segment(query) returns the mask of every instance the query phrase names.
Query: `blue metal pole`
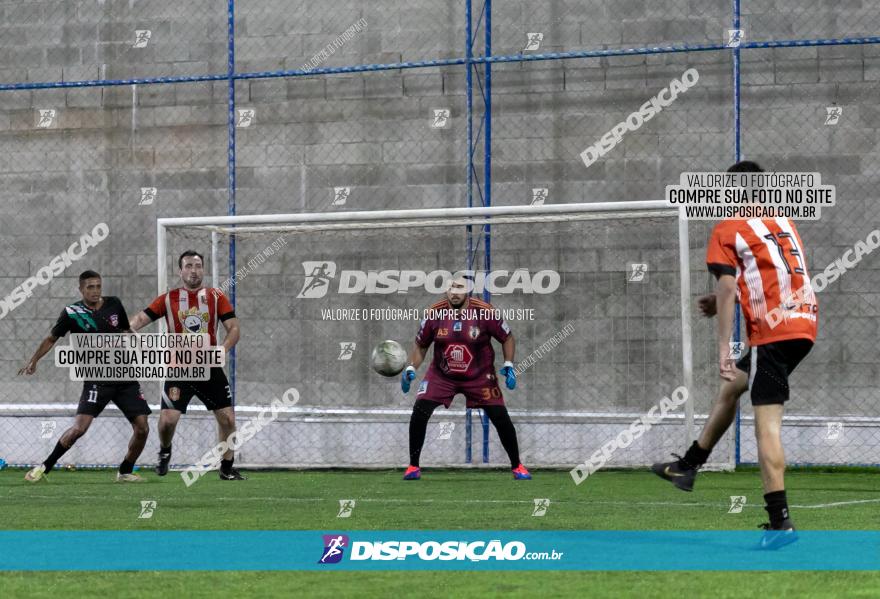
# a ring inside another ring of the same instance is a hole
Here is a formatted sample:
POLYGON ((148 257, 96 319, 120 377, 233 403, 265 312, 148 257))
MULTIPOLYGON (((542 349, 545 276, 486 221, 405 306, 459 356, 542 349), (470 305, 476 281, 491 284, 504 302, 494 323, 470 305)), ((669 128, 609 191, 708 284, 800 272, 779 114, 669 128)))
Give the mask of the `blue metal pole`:
MULTIPOLYGON (((739 162, 741 158, 741 97, 740 48, 736 46, 733 50, 733 89, 734 112, 735 162, 739 162)), ((741 464, 741 415, 738 403, 735 421, 735 467, 741 464)), ((734 343, 739 343, 741 338, 740 331, 740 312, 739 305, 735 303, 735 310, 733 332, 734 343)), ((740 0, 733 0, 733 29, 740 30, 741 14, 740 0)))
MULTIPOLYGON (((473 62, 472 0, 465 0, 466 42, 466 100, 467 122, 467 207, 473 207, 473 177, 474 165, 473 160, 474 156, 473 145, 473 81, 472 76, 473 62)), ((472 409, 466 409, 466 432, 465 463, 472 464, 472 409)), ((467 224, 466 231, 466 262, 468 270, 472 270, 473 253, 472 226, 467 224)))
MULTIPOLYGON (((467 129, 467 204, 468 208, 473 206, 473 192, 472 188, 473 182, 473 83, 472 72, 473 66, 472 4, 472 0, 465 0, 466 40, 466 95, 467 129)), ((468 266, 470 269, 471 257, 471 237, 472 225, 467 225, 468 237, 468 266)))
MULTIPOLYGON (((492 64, 488 62, 484 64, 484 91, 485 97, 484 126, 484 206, 491 206, 491 151, 492 95, 491 80, 492 64)), ((491 19, 492 7, 492 0, 485 0, 485 57, 490 57, 492 53, 492 23, 491 19)), ((484 269, 487 273, 491 271, 491 226, 487 222, 484 226, 484 269)), ((485 413, 481 411, 481 417, 483 432, 483 463, 489 463, 489 420, 485 413)), ((492 298, 489 290, 484 287, 483 294, 484 300, 488 302, 492 298)))
MULTIPOLYGON (((228 96, 228 160, 227 164, 228 174, 228 215, 236 215, 236 158, 235 77, 235 36, 234 25, 235 13, 234 0, 228 0, 228 55, 227 60, 228 96)), ((236 303, 236 278, 233 276, 236 270, 236 252, 235 235, 230 236, 228 263, 231 283, 229 290, 230 300, 234 308, 236 303)), ((235 407, 236 387, 236 351, 234 347, 229 352, 230 389, 232 396, 232 403, 235 407)))

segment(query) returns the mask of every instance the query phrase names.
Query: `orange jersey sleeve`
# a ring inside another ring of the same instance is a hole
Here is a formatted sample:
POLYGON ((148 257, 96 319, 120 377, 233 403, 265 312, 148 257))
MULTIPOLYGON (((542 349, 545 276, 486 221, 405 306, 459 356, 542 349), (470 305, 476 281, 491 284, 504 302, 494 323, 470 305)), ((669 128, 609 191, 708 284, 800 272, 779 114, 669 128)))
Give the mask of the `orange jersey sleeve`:
POLYGON ((220 290, 214 287, 214 291, 217 301, 217 318, 222 321, 235 317, 233 306, 225 294, 220 290))
POLYGON ((715 226, 711 235, 707 249, 706 263, 709 271, 717 277, 724 274, 736 276, 739 262, 735 239, 735 231, 724 221, 715 226))
POLYGON ((144 311, 152 320, 155 320, 166 315, 166 294, 161 294, 153 300, 150 304, 144 311))

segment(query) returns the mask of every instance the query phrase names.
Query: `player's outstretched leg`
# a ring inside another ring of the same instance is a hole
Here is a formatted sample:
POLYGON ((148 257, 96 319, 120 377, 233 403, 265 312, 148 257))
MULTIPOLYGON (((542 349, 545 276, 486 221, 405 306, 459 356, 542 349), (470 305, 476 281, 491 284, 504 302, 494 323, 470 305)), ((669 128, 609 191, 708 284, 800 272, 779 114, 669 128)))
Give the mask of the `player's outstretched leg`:
POLYGON ((176 427, 181 415, 181 411, 175 409, 167 408, 163 405, 160 414, 158 429, 160 447, 156 472, 157 476, 165 476, 168 472, 170 462, 172 453, 172 442, 176 427))
MULTIPOLYGON (((228 442, 236 430, 234 409, 230 406, 214 410, 214 415, 218 425, 218 432, 219 440, 223 442, 228 442)), ((230 447, 224 454, 221 462, 219 476, 221 480, 246 480, 246 477, 233 467, 234 459, 234 450, 230 447)))
POLYGON ((32 482, 36 482, 44 478, 47 473, 50 472, 57 462, 73 445, 76 441, 86 433, 94 419, 93 416, 85 414, 77 414, 73 425, 64 432, 51 453, 43 463, 31 469, 25 476, 25 480, 32 482))
POLYGON ((416 480, 420 479, 420 455, 423 448, 427 430, 427 425, 434 410, 441 404, 437 402, 423 399, 417 399, 414 405, 409 425, 409 441, 410 463, 404 474, 404 480, 416 480))
POLYGON ((496 405, 492 406, 486 406, 482 408, 491 421, 497 432, 500 440, 509 458, 513 475, 516 480, 530 480, 531 476, 529 472, 520 461, 517 436, 516 431, 505 406, 501 405, 496 405))
POLYGON ((133 472, 134 465, 141 454, 145 446, 149 432, 148 420, 146 415, 139 415, 131 420, 132 431, 132 435, 129 442, 127 454, 119 466, 116 478, 116 482, 143 482, 143 478, 133 472))
POLYGON ((739 398, 748 387, 748 378, 745 372, 739 370, 735 381, 725 381, 721 386, 717 400, 698 440, 694 441, 683 457, 673 453, 675 461, 652 464, 652 472, 669 481, 683 491, 692 491, 698 470, 705 464, 712 450, 733 422, 739 398))

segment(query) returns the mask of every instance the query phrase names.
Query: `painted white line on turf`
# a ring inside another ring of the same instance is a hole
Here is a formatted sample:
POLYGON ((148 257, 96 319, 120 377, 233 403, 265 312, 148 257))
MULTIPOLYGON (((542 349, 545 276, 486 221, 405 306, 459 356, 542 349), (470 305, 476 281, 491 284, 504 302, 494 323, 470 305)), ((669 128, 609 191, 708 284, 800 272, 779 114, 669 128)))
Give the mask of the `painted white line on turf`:
POLYGON ((815 509, 822 508, 835 507, 849 505, 871 503, 880 503, 880 498, 875 499, 856 500, 813 505, 794 505, 790 507, 796 508, 815 509))
MULTIPOLYGON (((394 503, 407 504, 418 503, 459 504, 532 504, 534 500, 460 500, 401 498, 355 498, 360 502, 394 503)), ((576 501, 554 500, 554 504, 630 506, 691 507, 728 507, 728 503, 722 502, 709 503, 703 502, 638 502, 616 501, 576 501)), ((262 497, 249 496, 245 497, 211 497, 219 501, 257 501, 301 503, 313 502, 334 501, 334 499, 322 497, 262 497)), ((817 509, 869 503, 880 503, 880 498, 875 499, 857 500, 810 505, 791 505, 790 508, 803 509, 817 509)), ((92 500, 100 495, 102 501, 115 499, 101 494, 92 496, 77 496, 65 495, 64 499, 87 500, 92 500)), ((28 495, 28 499, 58 499, 58 496, 34 495, 28 495)), ((747 508, 763 509, 762 505, 746 504, 747 508)), ((129 501, 129 499, 119 497, 120 501, 129 501)))

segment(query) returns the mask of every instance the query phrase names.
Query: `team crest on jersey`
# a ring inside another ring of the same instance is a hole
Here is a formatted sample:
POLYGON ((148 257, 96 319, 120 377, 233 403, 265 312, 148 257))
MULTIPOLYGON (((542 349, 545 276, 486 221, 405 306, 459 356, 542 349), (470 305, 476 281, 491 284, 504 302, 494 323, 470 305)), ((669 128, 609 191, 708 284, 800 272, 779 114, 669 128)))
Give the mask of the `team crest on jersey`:
POLYGON ((109 322, 113 328, 118 327, 119 321, 118 315, 117 314, 113 314, 109 316, 109 322))
POLYGON ((207 333, 207 322, 210 315, 206 312, 202 312, 195 306, 185 310, 178 311, 178 317, 186 332, 195 333, 207 333))
POLYGON ((479 337, 480 333, 480 331, 479 327, 475 326, 471 326, 469 329, 469 336, 470 338, 475 340, 479 337))
POLYGON ((465 373, 473 360, 473 355, 470 350, 466 345, 458 344, 450 344, 444 352, 444 356, 448 372, 465 373))

